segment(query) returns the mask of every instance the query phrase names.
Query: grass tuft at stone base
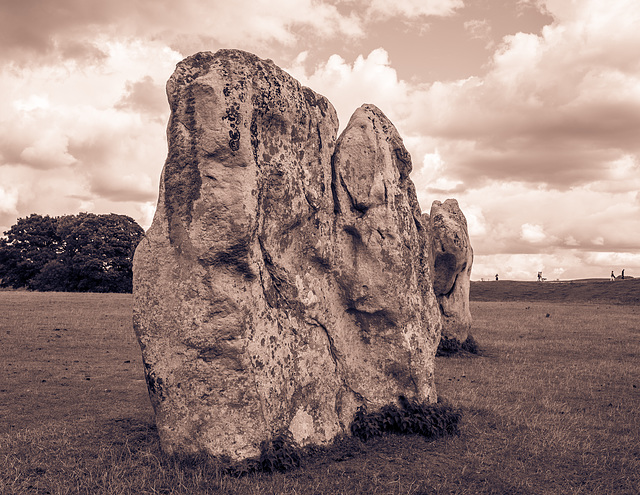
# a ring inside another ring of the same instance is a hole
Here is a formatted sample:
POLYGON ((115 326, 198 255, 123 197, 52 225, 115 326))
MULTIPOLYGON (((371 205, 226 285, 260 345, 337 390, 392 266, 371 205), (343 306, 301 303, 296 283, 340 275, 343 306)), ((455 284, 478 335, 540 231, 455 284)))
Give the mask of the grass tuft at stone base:
POLYGON ((365 407, 359 408, 351 425, 351 431, 354 437, 364 440, 387 433, 404 434, 417 434, 429 438, 437 438, 447 435, 455 435, 459 434, 458 426, 461 416, 460 412, 443 403, 431 404, 421 402, 403 397, 399 398, 400 407, 394 404, 385 406, 376 412, 368 413, 365 407))
POLYGON ((477 342, 470 333, 464 342, 460 342, 458 339, 452 338, 450 339, 444 336, 441 339, 435 356, 446 357, 458 354, 468 353, 469 354, 479 354, 479 348, 477 342))

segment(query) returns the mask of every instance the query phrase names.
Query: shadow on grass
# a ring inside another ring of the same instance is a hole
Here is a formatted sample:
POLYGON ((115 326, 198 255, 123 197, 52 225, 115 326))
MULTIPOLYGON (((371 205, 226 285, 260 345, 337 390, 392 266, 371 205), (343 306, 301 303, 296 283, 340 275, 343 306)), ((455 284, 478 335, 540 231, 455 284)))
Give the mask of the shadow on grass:
POLYGON ((367 451, 365 443, 373 438, 392 434, 405 436, 412 435, 421 436, 432 441, 442 437, 459 435, 460 411, 440 401, 434 404, 427 403, 401 396, 398 400, 398 404, 390 404, 375 412, 367 412, 365 407, 359 408, 350 427, 351 435, 340 436, 327 446, 310 445, 303 447, 298 446, 289 432, 282 432, 263 442, 260 447, 261 453, 259 457, 247 459, 240 462, 233 462, 229 458, 212 456, 205 453, 190 455, 171 456, 168 461, 185 469, 197 469, 211 467, 217 473, 222 473, 236 477, 254 473, 285 473, 307 465, 319 462, 339 462, 346 459, 354 458, 367 451))

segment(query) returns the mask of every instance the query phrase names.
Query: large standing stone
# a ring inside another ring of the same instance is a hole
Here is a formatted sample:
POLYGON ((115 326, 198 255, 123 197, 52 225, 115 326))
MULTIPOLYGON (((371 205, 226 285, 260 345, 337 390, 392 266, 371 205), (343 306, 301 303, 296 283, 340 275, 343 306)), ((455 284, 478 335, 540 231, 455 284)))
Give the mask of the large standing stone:
POLYGON ((432 249, 432 258, 434 265, 434 278, 433 285, 440 307, 443 319, 442 336, 464 342, 467 338, 472 322, 469 304, 470 278, 473 260, 473 253, 469 238, 466 220, 455 199, 449 199, 444 202, 434 201, 431 208, 429 223, 429 233, 432 249))
POLYGON ((147 382, 163 449, 169 453, 207 452, 240 460, 258 454, 261 441, 287 430, 300 445, 326 443, 347 430, 357 408, 364 404, 371 410, 397 401, 399 395, 435 402, 434 357, 441 330, 441 316, 432 286, 431 246, 409 174, 412 161, 392 123, 375 107, 368 105, 357 110, 337 143, 338 116, 329 101, 300 84, 274 64, 241 51, 223 50, 216 53, 199 53, 180 62, 166 87, 172 112, 168 127, 169 154, 163 171, 156 215, 145 239, 139 245, 134 258, 134 325, 142 350, 147 382))

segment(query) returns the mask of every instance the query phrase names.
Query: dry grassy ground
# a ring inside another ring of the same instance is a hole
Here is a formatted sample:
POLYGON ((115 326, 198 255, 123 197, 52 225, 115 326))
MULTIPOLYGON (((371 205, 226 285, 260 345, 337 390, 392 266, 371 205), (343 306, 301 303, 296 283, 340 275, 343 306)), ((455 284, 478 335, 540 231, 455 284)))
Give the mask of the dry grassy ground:
MULTIPOLYGON (((474 334, 481 347, 481 355, 437 359, 437 383, 439 394, 463 410, 462 435, 427 443, 423 438, 390 436, 306 461, 302 468, 283 474, 236 477, 224 475, 214 466, 186 466, 164 457, 160 451, 142 373, 139 350, 131 327, 131 297, 126 295, 68 294, 0 292, 0 494, 47 493, 85 493, 360 494, 436 494, 440 493, 553 494, 637 494, 640 483, 640 305, 610 304, 597 297, 560 303, 512 292, 507 302, 495 301, 485 292, 483 301, 473 301, 474 334)), ((633 293, 637 286, 625 285, 633 293)))
POLYGON ((473 301, 499 301, 503 302, 521 300, 530 301, 573 302, 579 303, 594 302, 609 304, 640 305, 640 278, 626 278, 613 281, 606 279, 590 279, 558 282, 550 281, 545 282, 497 281, 471 282, 470 296, 473 301))

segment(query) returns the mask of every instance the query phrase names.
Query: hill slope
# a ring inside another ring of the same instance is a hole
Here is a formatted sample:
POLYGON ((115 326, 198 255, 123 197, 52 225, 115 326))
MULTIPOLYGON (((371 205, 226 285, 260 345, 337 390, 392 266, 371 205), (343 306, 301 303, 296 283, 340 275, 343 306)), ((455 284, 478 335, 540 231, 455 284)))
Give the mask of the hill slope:
POLYGON ((640 305, 640 278, 617 280, 613 282, 603 279, 595 279, 560 282, 499 281, 471 282, 470 297, 471 301, 544 301, 567 302, 594 302, 615 304, 640 305))

